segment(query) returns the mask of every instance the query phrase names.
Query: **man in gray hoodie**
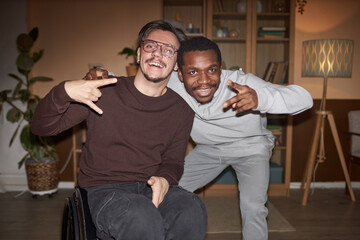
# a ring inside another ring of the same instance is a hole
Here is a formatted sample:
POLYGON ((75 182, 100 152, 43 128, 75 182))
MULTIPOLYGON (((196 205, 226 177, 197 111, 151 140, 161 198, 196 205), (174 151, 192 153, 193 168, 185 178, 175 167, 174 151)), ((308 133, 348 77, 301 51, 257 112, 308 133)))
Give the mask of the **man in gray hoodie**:
POLYGON ((195 37, 181 43, 177 58, 179 73, 173 72, 167 85, 180 95, 190 106, 195 112, 195 116, 191 136, 196 146, 185 158, 184 174, 180 180, 179 185, 190 191, 194 191, 204 186, 215 178, 226 168, 230 165, 235 171, 237 176, 240 195, 240 206, 242 221, 242 240, 264 239, 268 238, 267 224, 266 220, 267 210, 265 206, 269 181, 269 162, 274 144, 274 137, 267 127, 266 113, 277 114, 296 114, 312 107, 313 103, 312 97, 304 88, 294 85, 278 85, 267 82, 251 74, 245 74, 242 70, 235 71, 221 70, 221 53, 216 43, 204 37, 195 37))

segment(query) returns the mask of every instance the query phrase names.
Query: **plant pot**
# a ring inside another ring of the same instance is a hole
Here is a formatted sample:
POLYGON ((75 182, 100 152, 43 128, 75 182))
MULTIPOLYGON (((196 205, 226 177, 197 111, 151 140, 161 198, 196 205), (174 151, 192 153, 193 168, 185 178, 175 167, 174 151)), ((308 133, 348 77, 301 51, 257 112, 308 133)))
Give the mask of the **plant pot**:
POLYGON ((38 195, 51 194, 57 191, 59 181, 59 177, 58 162, 54 160, 48 159, 43 162, 35 162, 34 160, 30 160, 25 163, 28 185, 29 191, 34 195, 38 195))
POLYGON ((137 65, 130 65, 126 66, 126 71, 128 76, 135 76, 137 71, 138 67, 137 65))

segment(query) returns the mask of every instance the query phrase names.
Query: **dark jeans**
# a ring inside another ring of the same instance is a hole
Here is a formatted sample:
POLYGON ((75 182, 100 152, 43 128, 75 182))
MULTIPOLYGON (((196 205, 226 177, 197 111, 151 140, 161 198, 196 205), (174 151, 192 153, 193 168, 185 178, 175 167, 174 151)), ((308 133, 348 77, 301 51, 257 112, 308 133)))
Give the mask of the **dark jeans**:
POLYGON ((205 236, 207 224, 207 213, 204 205, 198 196, 180 187, 176 186, 170 187, 162 203, 156 208, 152 202, 152 189, 145 182, 137 182, 137 183, 122 185, 107 185, 87 188, 88 196, 88 201, 93 221, 97 229, 97 234, 100 239, 143 240, 203 240, 205 236))

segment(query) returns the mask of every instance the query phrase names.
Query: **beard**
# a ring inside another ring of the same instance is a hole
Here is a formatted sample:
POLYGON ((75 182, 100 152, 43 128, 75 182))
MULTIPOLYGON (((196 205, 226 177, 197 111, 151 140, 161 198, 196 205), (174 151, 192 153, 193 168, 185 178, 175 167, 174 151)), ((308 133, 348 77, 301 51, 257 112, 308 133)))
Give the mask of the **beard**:
MULTIPOLYGON (((140 64, 140 69, 142 73, 147 80, 152 82, 155 83, 161 82, 167 79, 171 75, 172 71, 169 72, 166 76, 162 77, 153 78, 151 77, 143 71, 143 69, 140 64)), ((151 61, 154 59, 150 59, 145 62, 147 62, 151 61)), ((162 66, 163 64, 165 67, 166 68, 166 64, 162 62, 162 66)), ((174 63, 174 66, 170 69, 173 69, 175 65, 174 63)))
POLYGON ((164 77, 152 78, 148 75, 142 71, 142 68, 141 70, 145 78, 149 81, 154 82, 152 83, 157 83, 165 80, 170 76, 171 72, 166 76, 164 77))

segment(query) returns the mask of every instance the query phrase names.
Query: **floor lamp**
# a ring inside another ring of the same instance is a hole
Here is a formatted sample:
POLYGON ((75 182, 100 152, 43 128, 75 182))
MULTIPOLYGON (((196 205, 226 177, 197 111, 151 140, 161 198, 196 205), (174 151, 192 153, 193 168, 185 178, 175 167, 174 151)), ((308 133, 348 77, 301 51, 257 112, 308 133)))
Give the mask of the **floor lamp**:
POLYGON ((346 39, 320 39, 314 40, 304 41, 302 49, 302 77, 323 77, 323 93, 320 108, 316 113, 316 123, 314 136, 311 149, 308 160, 301 187, 302 190, 306 182, 306 184, 302 204, 304 207, 307 203, 308 195, 316 160, 319 162, 324 162, 325 158, 324 143, 323 138, 325 121, 327 118, 339 157, 342 168, 352 201, 356 201, 351 184, 343 152, 341 146, 333 115, 331 111, 326 111, 326 94, 328 77, 351 77, 354 46, 354 41, 346 39))

